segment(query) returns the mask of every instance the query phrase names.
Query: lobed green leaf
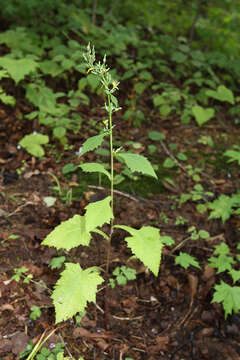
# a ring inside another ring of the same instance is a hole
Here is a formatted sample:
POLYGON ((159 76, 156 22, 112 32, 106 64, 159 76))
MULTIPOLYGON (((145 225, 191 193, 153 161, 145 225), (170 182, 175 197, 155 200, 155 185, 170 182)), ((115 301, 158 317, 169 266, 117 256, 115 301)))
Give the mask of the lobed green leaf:
POLYGON ((22 80, 23 80, 25 76, 36 70, 37 67, 39 66, 37 62, 33 60, 28 58, 24 59, 19 59, 21 60, 15 59, 10 58, 7 56, 0 58, 0 66, 4 68, 15 82, 17 84, 22 80))
POLYGON ((86 206, 86 213, 84 216, 76 215, 66 221, 63 222, 59 225, 43 240, 42 245, 53 246, 57 249, 61 249, 62 248, 68 251, 71 249, 80 245, 87 246, 89 245, 91 237, 91 231, 94 231, 97 227, 101 226, 105 223, 109 223, 113 216, 112 210, 110 205, 111 197, 109 196, 102 200, 94 203, 92 203, 86 206))
POLYGON ((125 238, 126 242, 127 242, 128 246, 137 257, 139 259, 143 262, 143 264, 151 270, 155 276, 158 276, 161 258, 163 243, 161 240, 159 229, 149 226, 145 226, 138 230, 124 225, 117 225, 114 227, 122 229, 130 233, 133 236, 125 238))
POLYGON ((61 274, 60 279, 56 282, 55 288, 51 297, 53 300, 54 305, 56 314, 56 323, 66 320, 71 318, 79 312, 83 312, 88 302, 95 302, 96 298, 97 286, 101 284, 104 280, 94 268, 83 270, 82 269, 79 264, 66 263, 66 268, 61 274))
POLYGON ((195 267, 200 268, 198 261, 192 256, 186 253, 180 252, 178 256, 176 256, 175 261, 175 263, 180 265, 185 269, 186 269, 191 265, 195 267))
POLYGON ((226 319, 228 315, 232 314, 233 311, 237 313, 240 309, 240 287, 238 286, 233 286, 233 287, 229 285, 223 281, 221 281, 221 284, 217 285, 214 286, 215 292, 212 300, 212 304, 214 302, 222 303, 225 313, 225 317, 226 319))

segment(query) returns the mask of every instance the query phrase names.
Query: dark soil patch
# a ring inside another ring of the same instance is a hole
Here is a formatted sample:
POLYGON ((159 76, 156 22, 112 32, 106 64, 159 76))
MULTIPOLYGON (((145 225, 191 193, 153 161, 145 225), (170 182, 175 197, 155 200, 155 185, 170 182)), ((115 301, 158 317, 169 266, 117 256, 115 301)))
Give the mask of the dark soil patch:
MULTIPOLYGON (((207 266, 206 260, 212 253, 213 247, 223 238, 233 250, 239 240, 238 226, 240 221, 236 218, 230 220, 224 225, 218 220, 208 222, 206 216, 196 212, 193 204, 186 203, 181 209, 173 208, 173 201, 168 195, 179 195, 192 187, 192 180, 180 169, 173 171, 177 186, 172 188, 165 181, 165 191, 154 192, 146 201, 139 200, 139 195, 132 194, 132 199, 120 194, 116 194, 116 222, 136 227, 152 224, 160 228, 161 232, 174 238, 177 244, 187 237, 187 225, 175 226, 175 218, 180 215, 189 220, 189 224, 208 230, 211 235, 211 240, 189 241, 183 249, 197 258, 203 270, 186 270, 174 264, 174 258, 169 249, 164 249, 160 272, 157 279, 139 263, 128 262, 130 252, 124 244, 124 234, 119 230, 114 234, 111 258, 111 269, 124 264, 135 267, 137 271, 137 280, 124 286, 117 286, 113 289, 103 290, 98 293, 96 305, 90 304, 80 324, 73 320, 60 324, 46 345, 64 340, 68 353, 77 358, 83 356, 85 360, 100 359, 122 359, 131 358, 135 360, 180 359, 236 360, 240 358, 239 334, 240 330, 240 317, 236 314, 225 320, 222 307, 215 303, 211 304, 213 287, 216 281, 215 271, 207 266)), ((50 171, 59 178, 61 185, 66 191, 78 186, 78 178, 75 173, 68 180, 61 173, 61 169, 73 156, 82 139, 72 138, 73 150, 65 152, 59 164, 48 149, 46 158, 41 161, 32 158, 22 150, 17 150, 17 143, 25 134, 32 131, 30 123, 19 119, 16 113, 11 113, 1 110, 0 137, 0 154, 1 174, 0 197, 0 305, 1 312, 0 327, 0 357, 6 360, 15 359, 32 338, 35 343, 44 331, 49 332, 54 328, 54 312, 48 288, 52 288, 58 278, 59 272, 50 270, 48 266, 52 257, 56 255, 56 250, 41 246, 41 242, 56 225, 77 213, 82 214, 94 189, 88 189, 84 191, 68 204, 59 198, 52 207, 47 207, 43 200, 45 196, 53 195, 54 179, 49 175, 50 171), (14 268, 26 266, 36 282, 26 284, 10 280, 14 268), (32 305, 43 306, 41 317, 35 321, 30 320, 29 316, 32 305)), ((178 122, 164 122, 157 120, 155 129, 165 133, 167 137, 166 144, 176 143, 179 151, 190 151, 192 166, 205 165, 202 176, 206 188, 214 192, 216 196, 221 193, 231 194, 239 187, 238 169, 215 166, 214 156, 215 150, 197 143, 200 128, 190 125, 182 125, 178 122), (203 154, 211 157, 212 162, 205 161, 203 154), (229 171, 231 177, 226 176, 229 171)), ((102 267, 106 260, 106 243, 95 235, 89 248, 78 248, 64 255, 73 262, 80 262, 82 267, 97 265, 102 267)), ((218 142, 223 131, 228 137, 223 142, 225 149, 232 144, 233 134, 239 138, 239 128, 233 124, 220 125, 216 122, 206 127, 204 132, 218 142)), ((125 122, 117 129, 119 138, 124 138, 142 142, 145 150, 149 141, 147 137, 148 125, 137 129, 127 128, 125 122)), ((161 144, 157 144, 159 160, 167 156, 161 144)))

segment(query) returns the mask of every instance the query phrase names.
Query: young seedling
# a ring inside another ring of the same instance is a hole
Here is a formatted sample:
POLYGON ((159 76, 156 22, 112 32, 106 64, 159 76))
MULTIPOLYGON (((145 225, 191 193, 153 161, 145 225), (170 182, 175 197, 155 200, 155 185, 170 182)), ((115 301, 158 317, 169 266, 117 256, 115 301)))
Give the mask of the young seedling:
MULTIPOLYGON (((131 236, 125 238, 127 245, 136 257, 157 276, 159 271, 163 243, 161 239, 159 229, 149 226, 145 226, 140 229, 136 229, 125 225, 114 225, 114 160, 119 159, 124 162, 131 172, 136 172, 157 178, 153 168, 148 160, 142 155, 124 152, 121 148, 113 149, 113 132, 114 128, 113 119, 113 114, 120 109, 118 105, 118 101, 114 94, 118 89, 119 83, 112 78, 106 63, 106 55, 101 62, 95 62, 95 49, 88 44, 87 51, 84 56, 88 69, 87 73, 91 73, 97 77, 101 84, 106 98, 105 107, 107 117, 103 122, 103 130, 97 135, 87 139, 80 148, 79 155, 82 156, 88 152, 96 149, 101 146, 104 138, 109 138, 110 158, 110 172, 106 170, 103 164, 97 163, 82 163, 78 166, 85 172, 97 172, 107 177, 110 183, 110 195, 102 200, 87 205, 85 215, 81 216, 77 214, 68 220, 63 222, 54 229, 45 239, 42 243, 44 245, 53 246, 57 249, 62 249, 69 250, 80 245, 88 247, 93 233, 100 234, 108 243, 106 265, 106 273, 108 276, 111 257, 111 239, 115 228, 119 228, 128 232, 131 236), (110 224, 108 233, 103 232, 100 228, 106 223, 110 224)), ((99 268, 95 266, 83 270, 79 264, 70 263, 66 263, 65 268, 55 286, 52 297, 56 313, 56 323, 69 319, 78 313, 84 311, 87 303, 96 300, 97 287, 105 281, 99 273, 99 268)))

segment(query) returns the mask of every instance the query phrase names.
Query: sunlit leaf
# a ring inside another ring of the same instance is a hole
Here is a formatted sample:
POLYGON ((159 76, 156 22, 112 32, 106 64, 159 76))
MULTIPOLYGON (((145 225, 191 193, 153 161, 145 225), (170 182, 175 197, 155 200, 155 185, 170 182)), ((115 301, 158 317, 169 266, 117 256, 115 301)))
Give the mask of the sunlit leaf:
POLYGON ((87 246, 89 245, 91 237, 91 231, 95 230, 97 227, 101 226, 105 223, 109 223, 113 216, 112 210, 110 204, 111 197, 109 196, 102 200, 90 204, 86 206, 86 212, 84 216, 76 215, 69 219, 56 226, 54 230, 43 240, 42 245, 53 246, 57 249, 63 248, 69 251, 71 249, 80 245, 87 246))
POLYGON ((88 302, 95 302, 96 298, 97 286, 101 284, 104 280, 95 269, 90 269, 82 270, 79 264, 66 263, 66 268, 61 274, 61 278, 56 282, 55 288, 51 297, 53 301, 56 313, 56 323, 66 320, 71 318, 79 312, 84 311, 86 306, 88 302))
POLYGON ((111 197, 109 196, 104 199, 103 200, 88 204, 86 207, 86 212, 85 216, 86 220, 86 225, 87 231, 91 231, 95 229, 96 227, 100 227, 105 223, 109 223, 112 218, 113 220, 113 215, 111 206, 110 205, 111 197))
POLYGON ((83 144, 80 153, 81 157, 84 154, 97 148, 102 144, 104 137, 107 134, 105 133, 98 135, 88 138, 83 144))
POLYGON ((75 215, 66 221, 62 222, 60 225, 56 226, 54 230, 43 240, 42 245, 53 246, 57 249, 61 249, 62 248, 68 251, 71 249, 80 245, 88 246, 91 238, 90 232, 86 230, 86 221, 85 216, 75 215))
POLYGON ((103 165, 98 163, 87 163, 83 164, 80 164, 79 166, 84 172, 88 172, 92 173, 93 172, 97 172, 101 173, 105 175, 111 180, 111 176, 109 172, 105 169, 103 165))
POLYGON ((153 273, 156 277, 158 275, 160 264, 162 251, 163 243, 161 239, 159 229, 149 226, 145 226, 138 230, 128 226, 120 225, 116 225, 115 227, 122 229, 130 233, 133 237, 126 237, 125 239, 129 247, 139 260, 141 260, 145 266, 149 268, 153 273))
POLYGON ((119 153, 118 156, 124 160, 127 166, 131 171, 132 172, 139 172, 145 175, 148 175, 153 177, 157 179, 157 176, 151 164, 148 160, 148 159, 143 156, 139 154, 125 153, 119 153))

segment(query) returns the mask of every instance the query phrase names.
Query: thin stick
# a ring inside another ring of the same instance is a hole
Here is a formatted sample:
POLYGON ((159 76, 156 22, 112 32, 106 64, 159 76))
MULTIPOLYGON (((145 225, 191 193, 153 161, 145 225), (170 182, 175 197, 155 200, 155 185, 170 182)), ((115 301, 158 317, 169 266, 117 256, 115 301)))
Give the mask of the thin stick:
POLYGON ((165 142, 161 141, 161 144, 164 150, 171 159, 185 172, 187 173, 187 169, 180 164, 179 162, 168 149, 164 143, 165 142))
MULTIPOLYGON (((161 141, 161 144, 164 150, 171 159, 186 173, 188 174, 188 170, 183 166, 181 164, 168 149, 164 143, 165 142, 161 141)), ((201 174, 206 177, 212 180, 216 180, 213 177, 202 171, 201 170, 201 174)))
MULTIPOLYGON (((135 197, 132 195, 128 194, 128 193, 117 190, 116 191, 114 188, 113 193, 127 198, 135 202, 145 202, 149 201, 145 199, 140 197, 135 197)), ((105 188, 100 186, 88 185, 89 188, 99 190, 104 191, 108 190, 105 188)))

